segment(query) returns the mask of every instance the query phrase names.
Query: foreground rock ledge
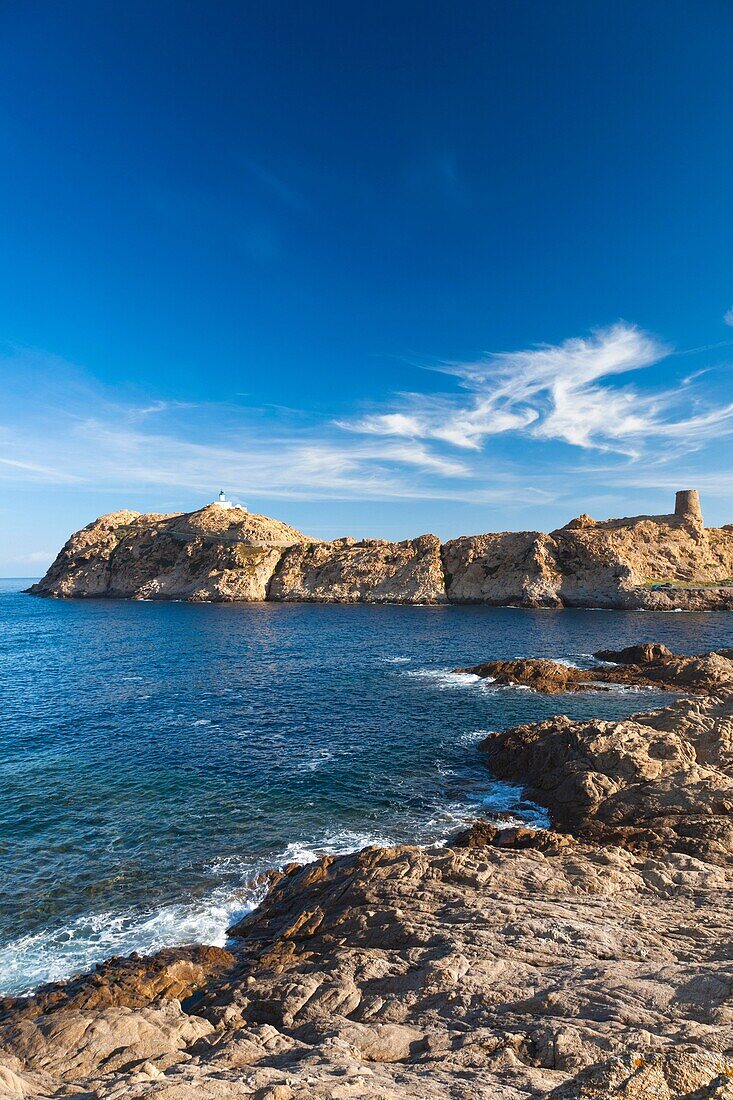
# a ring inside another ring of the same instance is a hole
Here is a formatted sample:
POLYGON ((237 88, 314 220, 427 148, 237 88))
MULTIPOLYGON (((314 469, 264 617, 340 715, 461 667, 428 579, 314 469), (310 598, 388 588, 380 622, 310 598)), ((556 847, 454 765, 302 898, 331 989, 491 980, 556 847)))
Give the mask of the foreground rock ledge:
POLYGON ((695 493, 680 493, 675 514, 596 521, 584 515, 553 532, 505 532, 465 536, 442 544, 432 533, 398 542, 375 539, 314 540, 284 522, 234 507, 223 509, 214 504, 188 514, 163 515, 121 511, 105 515, 75 534, 67 542, 43 579, 30 590, 35 594, 56 597, 102 597, 204 601, 297 601, 434 604, 449 602, 540 607, 589 607, 661 610, 733 610, 733 526, 705 529, 695 493))
POLYGON ((733 695, 712 698, 680 699, 665 709, 617 723, 554 720, 496 734, 484 744, 494 767, 513 778, 526 777, 559 822, 582 835, 479 826, 456 847, 367 849, 353 856, 330 857, 276 876, 263 905, 233 929, 232 950, 197 948, 163 952, 149 960, 113 960, 97 973, 0 1007, 0 1095, 189 1099, 417 1098, 604 1100, 731 1100, 733 1037, 733 695))
MULTIPOLYGON (((292 871, 274 888, 264 906, 235 930, 242 941, 229 962, 216 957, 212 977, 183 1001, 155 994, 121 988, 109 1003, 48 1005, 37 1015, 28 1005, 8 1008, 0 1030, 3 1095, 29 1096, 210 1098, 363 1097, 465 1098, 584 1097, 730 1097, 727 1056, 733 1045, 732 872, 677 853, 649 860, 618 848, 605 850, 572 843, 550 855, 534 850, 377 848, 292 871)), ((170 955, 161 964, 157 982, 165 987, 176 962, 170 955)), ((149 984, 155 961, 143 968, 149 984)))

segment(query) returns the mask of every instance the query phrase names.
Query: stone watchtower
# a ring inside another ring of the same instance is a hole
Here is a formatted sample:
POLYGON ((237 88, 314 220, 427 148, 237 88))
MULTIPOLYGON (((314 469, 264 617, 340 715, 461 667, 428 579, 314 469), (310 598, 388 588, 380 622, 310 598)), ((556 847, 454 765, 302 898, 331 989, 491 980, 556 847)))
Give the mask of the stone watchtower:
POLYGON ((703 519, 698 490, 681 490, 676 493, 675 510, 675 518, 681 522, 687 522, 699 527, 704 527, 703 519))

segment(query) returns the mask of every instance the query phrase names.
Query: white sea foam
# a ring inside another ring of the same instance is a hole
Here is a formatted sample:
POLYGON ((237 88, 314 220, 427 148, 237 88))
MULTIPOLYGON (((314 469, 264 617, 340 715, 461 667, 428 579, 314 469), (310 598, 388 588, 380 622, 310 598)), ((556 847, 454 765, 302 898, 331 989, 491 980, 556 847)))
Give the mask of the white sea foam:
POLYGON ((392 846, 396 840, 385 835, 345 830, 327 834, 317 842, 292 842, 271 860, 249 861, 231 856, 213 860, 208 869, 213 876, 235 875, 241 879, 238 885, 218 886, 200 898, 147 912, 136 909, 119 912, 106 911, 81 917, 65 925, 22 936, 0 947, 0 994, 24 994, 47 982, 61 981, 88 970, 113 955, 148 954, 166 947, 195 943, 223 946, 227 940, 226 932, 233 922, 257 906, 264 896, 267 885, 260 880, 264 871, 290 863, 311 863, 325 855, 347 854, 371 845, 392 846))
POLYGON ((338 855, 352 853, 371 846, 388 847, 393 846, 396 842, 394 837, 383 834, 344 830, 324 835, 322 840, 310 843, 304 842, 291 842, 278 858, 277 863, 281 865, 290 862, 309 863, 327 855, 338 855))
POLYGON ((652 684, 641 685, 625 684, 618 684, 601 682, 600 686, 607 691, 614 694, 643 694, 664 692, 664 690, 661 686, 652 684))
POLYGON ((320 770, 320 768, 334 757, 334 752, 326 749, 320 749, 316 755, 308 759, 298 762, 295 766, 297 771, 302 772, 314 772, 320 770))
POLYGON ((512 824, 518 824, 529 825, 536 828, 549 828, 550 820, 547 810, 540 806, 522 799, 522 787, 518 785, 497 781, 492 784, 491 789, 478 796, 478 800, 483 808, 512 818, 512 824), (513 805, 519 810, 521 805, 521 814, 511 814, 506 808, 513 805))
POLYGON ((104 912, 82 917, 64 926, 21 936, 0 949, 0 972, 3 991, 10 993, 27 993, 42 983, 63 980, 88 969, 112 955, 126 955, 134 951, 146 954, 170 946, 196 942, 222 946, 226 939, 226 930, 236 916, 252 908, 260 899, 258 891, 244 887, 235 891, 221 887, 212 891, 207 897, 186 903, 172 905, 147 913, 134 910, 119 913, 104 912))
MULTIPOLYGON (((190 943, 225 945, 227 927, 259 905, 267 887, 260 877, 265 870, 291 863, 311 863, 325 855, 347 854, 370 846, 391 847, 400 841, 396 837, 382 833, 342 830, 324 834, 323 838, 291 842, 271 860, 248 860, 232 855, 213 860, 207 869, 213 877, 235 877, 239 884, 217 886, 203 897, 145 912, 135 908, 122 912, 107 911, 82 917, 62 926, 22 936, 0 948, 0 993, 24 994, 49 981, 62 981, 91 968, 113 955, 148 954, 163 948, 190 943)), ((522 801, 521 817, 507 810, 507 805, 520 802, 521 790, 509 784, 493 782, 490 790, 475 793, 467 802, 446 803, 437 808, 430 818, 422 822, 412 841, 440 847, 460 828, 467 826, 484 810, 502 813, 499 824, 544 827, 548 824, 546 811, 522 801)), ((484 736, 488 731, 473 731, 472 736, 484 736)))
POLYGON ((460 735, 458 739, 461 744, 472 745, 484 740, 489 734, 495 732, 495 731, 488 729, 477 729, 473 730, 467 731, 460 735))
POLYGON ((471 687, 482 679, 473 673, 458 673, 446 670, 421 669, 405 671, 405 676, 430 682, 440 689, 457 689, 471 687))

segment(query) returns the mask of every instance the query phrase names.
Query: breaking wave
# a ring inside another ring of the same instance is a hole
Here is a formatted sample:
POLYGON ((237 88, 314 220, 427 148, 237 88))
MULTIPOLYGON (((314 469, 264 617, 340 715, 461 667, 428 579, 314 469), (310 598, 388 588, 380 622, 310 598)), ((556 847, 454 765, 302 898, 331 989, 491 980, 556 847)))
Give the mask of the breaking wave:
POLYGON ((451 690, 469 687, 481 682, 481 677, 471 673, 459 673, 446 670, 424 669, 406 671, 404 675, 412 678, 431 682, 433 686, 443 689, 451 690))
POLYGON ((103 912, 82 916, 64 925, 24 935, 0 947, 0 969, 3 993, 14 995, 30 993, 42 984, 64 980, 88 970, 114 955, 149 954, 167 947, 196 943, 224 946, 227 940, 227 929, 261 902, 266 891, 264 872, 293 863, 307 864, 327 855, 346 854, 373 845, 388 846, 394 843, 393 838, 378 834, 342 831, 327 835, 320 843, 292 842, 272 860, 248 861, 232 857, 214 860, 208 869, 212 875, 240 879, 237 884, 217 886, 203 897, 149 911, 133 908, 120 912, 103 912))

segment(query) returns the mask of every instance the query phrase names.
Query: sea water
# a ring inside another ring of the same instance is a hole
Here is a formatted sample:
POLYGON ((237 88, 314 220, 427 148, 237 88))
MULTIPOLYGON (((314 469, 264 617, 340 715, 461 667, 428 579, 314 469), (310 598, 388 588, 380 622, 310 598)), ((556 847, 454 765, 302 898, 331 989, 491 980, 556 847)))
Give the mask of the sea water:
POLYGON ((589 667, 593 650, 655 639, 688 653, 733 643, 733 615, 524 610, 514 608, 267 604, 247 605, 45 600, 21 593, 29 582, 5 581, 0 590, 0 992, 25 992, 46 981, 65 978, 109 956, 193 941, 224 944, 227 925, 259 900, 258 874, 270 867, 373 844, 440 843, 483 812, 542 824, 543 811, 522 799, 521 789, 493 780, 476 746, 489 731, 558 714, 619 717, 666 702, 660 692, 629 690, 545 697, 524 689, 501 688, 449 670, 495 657, 545 656, 589 667))

